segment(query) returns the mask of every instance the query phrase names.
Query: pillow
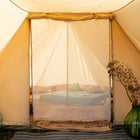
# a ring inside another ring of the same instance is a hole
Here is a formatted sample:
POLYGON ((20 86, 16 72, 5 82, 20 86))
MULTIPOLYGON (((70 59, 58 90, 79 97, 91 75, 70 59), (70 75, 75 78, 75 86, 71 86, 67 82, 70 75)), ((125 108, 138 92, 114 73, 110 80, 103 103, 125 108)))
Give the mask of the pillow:
POLYGON ((87 88, 88 93, 99 93, 103 92, 101 88, 99 87, 101 86, 92 86, 87 88))
POLYGON ((82 91, 86 91, 87 90, 87 86, 85 85, 80 85, 80 90, 82 91))
POLYGON ((79 91, 80 89, 80 87, 78 83, 73 84, 69 85, 68 86, 68 90, 71 91, 79 91))

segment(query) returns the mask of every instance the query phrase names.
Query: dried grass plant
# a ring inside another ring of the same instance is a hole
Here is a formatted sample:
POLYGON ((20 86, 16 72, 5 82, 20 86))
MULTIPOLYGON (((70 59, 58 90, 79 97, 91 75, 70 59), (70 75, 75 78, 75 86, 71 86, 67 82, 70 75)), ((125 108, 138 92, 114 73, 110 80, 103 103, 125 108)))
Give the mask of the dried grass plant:
POLYGON ((109 76, 114 80, 118 80, 123 86, 125 89, 127 95, 131 102, 132 102, 133 106, 135 106, 140 105, 140 85, 132 70, 132 68, 126 64, 122 63, 121 63, 118 61, 114 61, 109 63, 108 63, 107 67, 109 76))

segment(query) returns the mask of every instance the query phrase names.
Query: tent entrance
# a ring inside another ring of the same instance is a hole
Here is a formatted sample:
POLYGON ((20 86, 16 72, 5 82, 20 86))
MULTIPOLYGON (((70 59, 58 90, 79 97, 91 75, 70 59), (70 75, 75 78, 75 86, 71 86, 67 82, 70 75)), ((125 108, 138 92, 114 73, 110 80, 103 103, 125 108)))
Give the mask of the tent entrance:
POLYGON ((70 22, 58 21, 47 19, 41 19, 37 20, 31 20, 32 38, 32 64, 33 104, 33 120, 47 120, 60 121, 66 120, 83 121, 106 120, 110 120, 110 101, 109 82, 108 75, 106 71, 106 65, 109 61, 109 19, 94 20, 80 21, 70 22))

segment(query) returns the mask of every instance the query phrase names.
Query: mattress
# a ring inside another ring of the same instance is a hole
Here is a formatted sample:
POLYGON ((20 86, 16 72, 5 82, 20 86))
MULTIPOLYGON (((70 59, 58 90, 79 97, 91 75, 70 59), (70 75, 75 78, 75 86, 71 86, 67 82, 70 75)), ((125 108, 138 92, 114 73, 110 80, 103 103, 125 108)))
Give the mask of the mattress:
POLYGON ((68 97, 67 95, 67 91, 65 90, 60 90, 62 91, 57 91, 54 93, 44 93, 40 96, 40 100, 42 101, 46 101, 55 102, 62 103, 70 105, 79 106, 92 106, 103 103, 109 98, 109 92, 103 93, 88 93, 88 91, 69 91, 68 93, 68 97))

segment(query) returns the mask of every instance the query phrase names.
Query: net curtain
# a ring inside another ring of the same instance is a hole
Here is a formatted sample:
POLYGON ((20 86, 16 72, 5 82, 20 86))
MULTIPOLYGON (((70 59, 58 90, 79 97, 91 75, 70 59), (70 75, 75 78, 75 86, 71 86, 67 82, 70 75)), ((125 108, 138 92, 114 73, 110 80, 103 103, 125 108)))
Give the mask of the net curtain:
POLYGON ((33 85, 45 86, 48 85, 66 84, 67 80, 67 72, 68 74, 68 78, 69 84, 79 82, 83 84, 87 84, 91 85, 96 84, 100 85, 102 88, 109 87, 108 80, 108 76, 106 70, 106 65, 109 61, 109 20, 93 20, 78 22, 68 22, 48 20, 40 19, 42 20, 32 20, 32 34, 33 38, 32 42, 33 50, 33 85))
MULTIPOLYGON (((37 19, 31 21, 32 29, 32 57, 33 91, 34 93, 38 92, 38 87, 54 87, 57 85, 64 85, 67 92, 67 99, 68 97, 69 89, 69 85, 75 84, 77 83, 81 86, 86 86, 95 85, 100 87, 103 92, 109 92, 109 80, 108 75, 106 70, 106 66, 109 61, 109 19, 78 21, 74 22, 69 22, 59 21, 47 19, 37 19)), ((101 118, 110 118, 110 114, 109 109, 110 107, 109 104, 102 110, 107 110, 105 115, 101 118)), ((39 95, 35 96, 34 104, 37 110, 39 109, 35 102, 39 95)), ((65 112, 64 110, 61 112, 65 112)))

